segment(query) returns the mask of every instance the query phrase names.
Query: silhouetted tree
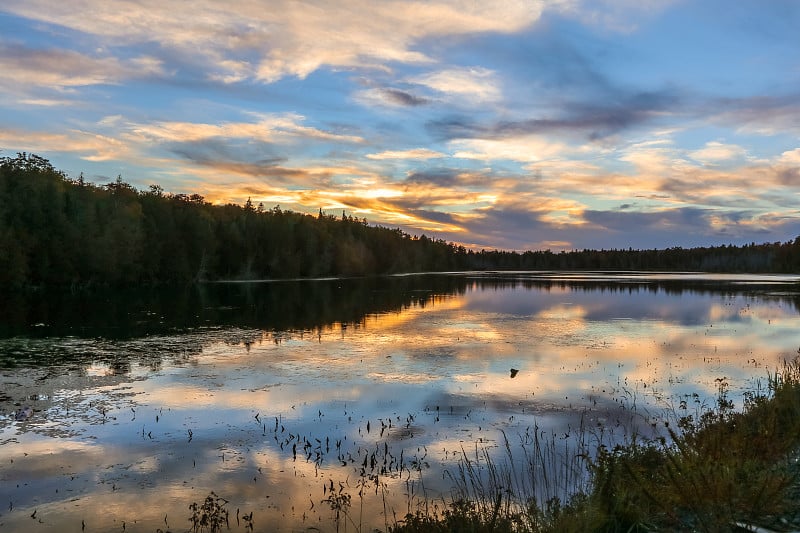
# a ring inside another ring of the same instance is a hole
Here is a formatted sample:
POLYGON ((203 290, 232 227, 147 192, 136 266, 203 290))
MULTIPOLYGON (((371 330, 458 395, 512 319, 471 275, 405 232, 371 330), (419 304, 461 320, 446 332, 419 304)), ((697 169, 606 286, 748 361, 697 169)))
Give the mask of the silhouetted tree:
POLYGON ((46 285, 85 286, 95 284, 178 284, 217 279, 359 276, 400 272, 490 269, 507 270, 686 270, 744 272, 800 272, 800 237, 789 242, 693 248, 586 250, 554 253, 548 250, 519 253, 495 250, 476 251, 422 235, 413 237, 397 229, 373 226, 342 211, 341 219, 320 212, 315 216, 259 205, 255 207, 250 197, 243 205, 211 205, 199 194, 168 194, 158 184, 140 192, 121 178, 102 186, 87 183, 82 175, 73 181, 39 155, 21 153, 14 157, 0 158, 0 288, 46 285))

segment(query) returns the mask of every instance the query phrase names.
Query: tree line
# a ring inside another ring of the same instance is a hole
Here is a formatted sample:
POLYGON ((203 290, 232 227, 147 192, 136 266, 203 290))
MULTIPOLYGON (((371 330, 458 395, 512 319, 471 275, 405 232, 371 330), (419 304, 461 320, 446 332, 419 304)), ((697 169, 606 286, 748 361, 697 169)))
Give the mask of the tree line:
POLYGON ((588 250, 568 252, 532 251, 521 253, 492 250, 474 251, 442 240, 410 235, 398 229, 369 225, 367 221, 343 214, 339 217, 321 212, 316 216, 260 205, 212 205, 199 194, 171 194, 156 185, 140 191, 120 178, 103 186, 85 181, 82 174, 75 179, 54 168, 46 158, 22 152, 15 157, 0 157, 0 287, 185 284, 208 280, 263 279, 369 275, 411 272, 493 269, 510 270, 592 269, 597 270, 675 270, 789 272, 800 271, 800 237, 793 242, 662 250, 588 250))

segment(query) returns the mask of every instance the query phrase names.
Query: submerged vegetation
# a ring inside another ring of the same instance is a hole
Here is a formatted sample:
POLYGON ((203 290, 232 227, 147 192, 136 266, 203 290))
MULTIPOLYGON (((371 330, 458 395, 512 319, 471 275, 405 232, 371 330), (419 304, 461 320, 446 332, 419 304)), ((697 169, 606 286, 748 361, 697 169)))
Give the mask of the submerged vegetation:
MULTIPOLYGON (((602 445, 589 454, 584 442, 555 475, 575 476, 578 471, 576 459, 584 460, 589 479, 585 487, 562 499, 556 496, 540 502, 531 486, 515 482, 522 475, 534 480, 539 466, 549 467, 543 455, 537 461, 524 460, 525 473, 499 467, 488 453, 471 459, 464 453, 451 502, 442 509, 408 515, 403 522, 390 529, 394 533, 451 532, 609 532, 690 530, 695 531, 751 531, 761 528, 778 531, 800 528, 800 360, 796 359, 770 378, 767 391, 747 393, 742 411, 736 411, 727 394, 727 384, 721 379, 716 405, 697 416, 686 414, 684 404, 672 424, 665 422, 665 436, 657 439, 632 439, 625 445, 616 445, 611 450, 602 445)), ((542 451, 538 444, 532 449, 542 451)))
POLYGON ((141 192, 121 179, 101 186, 86 182, 82 175, 75 179, 54 168, 47 159, 23 152, 15 157, 0 157, 0 287, 121 285, 144 284, 182 284, 205 280, 349 276, 410 272, 488 269, 509 270, 587 269, 606 270, 683 270, 773 272, 797 272, 800 268, 800 237, 793 242, 685 249, 647 250, 589 250, 555 253, 548 250, 523 252, 475 251, 441 240, 407 234, 398 229, 369 225, 366 220, 342 214, 341 218, 321 212, 314 216, 248 202, 244 205, 212 205, 198 194, 169 194, 156 184, 141 192))

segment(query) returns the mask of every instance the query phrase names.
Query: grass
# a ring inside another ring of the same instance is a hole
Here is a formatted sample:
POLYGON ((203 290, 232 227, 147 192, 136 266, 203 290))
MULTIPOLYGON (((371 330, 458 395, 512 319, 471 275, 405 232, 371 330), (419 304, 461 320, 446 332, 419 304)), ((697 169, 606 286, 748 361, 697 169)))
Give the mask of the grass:
POLYGON ((452 476, 456 488, 450 501, 407 515, 403 521, 388 529, 393 533, 450 532, 514 532, 533 533, 583 531, 607 532, 662 531, 751 531, 758 527, 778 531, 800 529, 800 359, 796 359, 769 377, 766 390, 747 393, 742 410, 737 412, 728 397, 727 382, 719 380, 716 404, 696 415, 678 414, 667 424, 665 436, 655 439, 630 438, 626 444, 589 450, 585 439, 580 436, 574 449, 556 450, 556 440, 542 442, 537 431, 531 441, 522 441, 523 467, 511 467, 512 448, 506 439, 507 462, 499 465, 486 451, 464 452, 458 471, 452 476))

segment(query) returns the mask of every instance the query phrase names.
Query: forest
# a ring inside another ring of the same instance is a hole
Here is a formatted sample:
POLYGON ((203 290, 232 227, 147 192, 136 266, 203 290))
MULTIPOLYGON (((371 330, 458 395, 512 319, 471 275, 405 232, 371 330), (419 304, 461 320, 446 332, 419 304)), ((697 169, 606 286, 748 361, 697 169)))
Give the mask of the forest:
POLYGON ((73 287, 190 284, 203 281, 376 275, 394 273, 481 270, 642 270, 732 272, 800 272, 800 236, 793 241, 736 246, 730 245, 686 249, 678 247, 658 250, 583 250, 566 252, 475 250, 422 235, 410 235, 398 229, 372 225, 368 221, 343 214, 340 218, 320 211, 317 216, 253 204, 249 199, 244 205, 213 205, 198 194, 172 194, 155 185, 141 191, 121 179, 101 185, 70 177, 39 155, 20 153, 15 157, 0 157, 0 288, 23 288, 52 286, 73 287))

